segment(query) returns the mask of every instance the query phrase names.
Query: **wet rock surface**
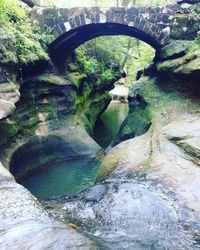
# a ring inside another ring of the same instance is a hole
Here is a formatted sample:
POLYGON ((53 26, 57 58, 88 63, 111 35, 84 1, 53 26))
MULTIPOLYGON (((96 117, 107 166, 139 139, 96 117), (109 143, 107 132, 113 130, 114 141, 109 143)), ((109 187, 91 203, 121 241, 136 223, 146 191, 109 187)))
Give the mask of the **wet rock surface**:
POLYGON ((140 135, 145 133, 149 128, 151 125, 151 121, 149 117, 149 113, 146 101, 140 96, 132 96, 129 92, 129 96, 128 100, 129 100, 128 106, 129 104, 129 109, 128 113, 126 117, 122 123, 118 132, 111 145, 114 146, 121 142, 140 135))
POLYGON ((9 172, 2 167, 0 170, 0 188, 1 192, 0 215, 0 247, 2 250, 11 249, 46 249, 44 248, 53 249, 96 249, 96 244, 91 240, 87 238, 68 226, 50 217, 34 196, 32 196, 30 192, 20 185, 16 183, 13 177, 9 173, 9 172))
MULTIPOLYGON (((198 187, 200 182, 199 157, 200 147, 199 143, 200 133, 198 93, 190 92, 168 80, 160 84, 159 79, 144 77, 130 88, 129 99, 132 98, 132 116, 136 115, 138 110, 134 108, 137 100, 142 98, 144 105, 139 105, 138 118, 147 114, 151 125, 150 129, 144 134, 123 142, 111 149, 103 160, 100 167, 98 177, 102 182, 74 196, 43 202, 46 212, 41 205, 26 189, 16 183, 11 175, 1 165, 1 203, 0 207, 1 221, 0 245, 4 249, 17 249, 22 248, 43 249, 47 247, 51 249, 118 249, 199 249, 200 226, 199 222, 200 212, 198 187), (48 213, 53 214, 52 218, 48 213)), ((45 75, 45 82, 41 83, 41 88, 32 96, 25 88, 22 95, 28 106, 21 106, 14 115, 19 116, 24 122, 21 110, 26 110, 33 100, 37 100, 38 119, 36 129, 37 134, 29 137, 27 143, 20 145, 18 136, 18 147, 12 160, 11 166, 21 175, 32 168, 34 161, 29 164, 33 151, 36 160, 35 167, 39 162, 42 166, 46 160, 40 152, 45 152, 48 157, 47 162, 51 161, 52 151, 57 159, 61 157, 54 152, 72 155, 72 153, 89 152, 97 152, 98 147, 86 147, 86 145, 95 145, 91 141, 87 144, 89 136, 84 128, 76 118, 66 118, 60 108, 66 100, 72 105, 74 101, 73 88, 67 81, 59 79, 59 84, 55 83, 58 79, 53 76, 53 84, 48 82, 45 75), (50 105, 51 109, 41 109, 40 104, 50 105), (59 94, 57 100, 51 91, 59 94)), ((35 120, 30 120, 31 127, 35 120)), ((129 123, 130 129, 135 127, 129 123)), ((31 129, 25 133, 33 133, 31 129)), ((5 148, 5 152, 12 152, 5 148)), ((34 84, 29 86, 35 88, 34 84)))
MULTIPOLYGON (((171 79, 143 78, 130 88, 129 96, 131 109, 118 136, 118 145, 108 151, 100 166, 98 177, 100 183, 76 195, 40 203, 29 191, 15 182, 14 178, 6 169, 10 169, 16 177, 20 177, 40 166, 44 167, 58 159, 80 155, 96 155, 100 148, 91 138, 87 132, 91 131, 92 122, 105 108, 109 102, 109 98, 95 96, 94 101, 83 100, 81 94, 77 99, 77 93, 81 91, 85 75, 74 71, 66 76, 60 76, 51 72, 27 80, 20 88, 19 95, 18 85, 8 81, 13 72, 0 66, 0 189, 1 193, 0 214, 0 249, 104 249, 134 249, 138 250, 155 249, 181 249, 186 250, 200 249, 200 195, 199 191, 200 175, 199 163, 200 149, 200 128, 199 85, 198 78, 200 70, 199 63, 199 46, 190 49, 190 42, 169 45, 162 52, 156 70, 163 75, 167 74, 184 82, 175 82, 171 79), (81 109, 90 110, 87 115, 76 111, 81 109), (121 138, 130 140, 122 142, 121 138)), ((172 22, 178 23, 172 28, 171 37, 181 39, 189 39, 196 36, 198 20, 196 14, 188 21, 188 17, 193 7, 179 7, 175 5, 168 8, 170 12, 166 17, 164 8, 150 8, 151 15, 146 17, 147 25, 143 25, 143 16, 135 23, 151 32, 149 20, 155 15, 157 24, 157 14, 162 12, 166 23, 161 25, 165 32, 157 30, 152 31, 152 35, 157 37, 161 44, 168 40, 167 30, 172 22), (176 12, 175 17, 169 17, 176 12)), ((50 9, 46 14, 44 9, 44 17, 51 22, 48 18, 61 10, 50 9)), ((107 18, 109 13, 97 12, 107 18)), ((77 12, 78 21, 83 10, 77 12)), ((141 14, 145 14, 147 10, 141 9, 141 14)), ((134 25, 128 19, 127 24, 134 25)), ((65 26, 60 32, 66 32, 65 26)), ((90 93, 94 93, 97 89, 92 89, 90 93)), ((133 7, 131 11, 138 11, 133 7)), ((69 21, 68 16, 64 23, 69 21)), ((74 23, 74 27, 80 26, 74 23)))
MULTIPOLYGON (((15 249, 99 249, 102 243, 95 239, 91 239, 71 227, 52 218, 44 209, 35 197, 21 185, 17 184, 10 172, 15 175, 17 179, 38 168, 47 166, 54 162, 86 156, 93 158, 100 149, 98 145, 89 135, 87 131, 87 125, 90 130, 92 126, 84 113, 86 110, 79 112, 77 106, 80 101, 77 96, 79 86, 79 82, 72 82, 66 77, 55 74, 51 72, 46 73, 26 79, 20 87, 14 84, 0 83, 0 103, 3 98, 13 105, 11 110, 8 104, 2 108, 3 113, 0 106, 0 189, 1 193, 0 216, 0 247, 2 250, 15 249), (9 87, 15 87, 15 91, 9 87)), ((110 99, 104 97, 102 89, 102 94, 91 98, 87 103, 92 108, 94 105, 97 109, 90 112, 91 118, 96 119, 98 115, 108 104, 110 99)))
POLYGON ((93 187, 74 197, 70 198, 64 198, 59 201, 55 201, 46 202, 47 209, 55 216, 63 221, 72 223, 82 230, 99 238, 106 242, 108 249, 147 249, 152 247, 154 249, 199 249, 198 242, 199 224, 195 221, 199 219, 193 215, 189 209, 185 208, 183 204, 178 204, 175 197, 170 191, 163 190, 161 186, 147 180, 143 177, 139 178, 130 175, 131 178, 121 178, 120 173, 118 177, 110 178, 106 181, 93 187))
POLYGON ((200 209, 199 202, 200 199, 198 187, 200 179, 199 160, 194 161, 198 158, 199 147, 197 140, 199 141, 199 123, 197 117, 192 117, 167 125, 158 133, 149 132, 146 134, 121 143, 110 151, 104 160, 100 169, 100 173, 108 174, 109 170, 115 170, 101 183, 97 184, 93 187, 73 197, 66 197, 59 200, 49 201, 44 203, 47 209, 56 217, 66 222, 72 223, 86 232, 100 238, 106 242, 111 249, 147 249, 151 247, 154 249, 200 249, 199 240, 200 231, 199 216, 200 209), (184 150, 190 148, 192 143, 194 149, 192 158, 189 150, 184 150), (177 133, 173 132, 175 128, 179 128, 177 133), (177 145, 181 145, 180 149, 177 145))
POLYGON ((163 47, 156 59, 158 61, 156 65, 157 71, 162 74, 170 76, 179 81, 183 81, 186 86, 190 86, 194 88, 196 84, 196 88, 198 91, 199 85, 198 77, 200 70, 200 48, 198 38, 193 41, 182 41, 172 40, 167 46, 163 47))
POLYGON ((102 161, 97 179, 101 182, 77 195, 72 197, 64 197, 58 200, 49 200, 44 203, 48 211, 61 220, 72 223, 86 232, 103 240, 110 249, 200 249, 199 239, 200 231, 199 216, 200 218, 199 193, 198 187, 200 180, 199 157, 200 122, 199 124, 199 104, 192 94, 183 95, 184 89, 173 87, 173 92, 169 91, 173 84, 165 81, 165 86, 161 87, 158 82, 148 78, 143 78, 130 88, 130 96, 144 96, 152 123, 150 130, 144 134, 123 142, 108 151, 107 155, 102 161))
POLYGON ((2 162, 5 167, 10 169, 17 178, 38 167, 43 166, 51 162, 72 157, 76 157, 82 155, 93 155, 101 149, 92 139, 88 134, 85 128, 87 120, 83 114, 76 114, 76 109, 77 87, 67 79, 53 74, 44 74, 27 81, 21 86, 20 91, 21 97, 16 110, 10 117, 1 120, 0 125, 1 134, 0 147, 1 151, 0 156, 2 162))

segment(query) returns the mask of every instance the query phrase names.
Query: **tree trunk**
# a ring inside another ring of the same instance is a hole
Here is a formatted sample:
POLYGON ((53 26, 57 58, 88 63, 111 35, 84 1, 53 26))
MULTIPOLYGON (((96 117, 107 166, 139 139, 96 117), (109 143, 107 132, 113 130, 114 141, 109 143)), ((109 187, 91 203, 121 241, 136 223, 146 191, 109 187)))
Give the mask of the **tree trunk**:
POLYGON ((124 57, 124 59, 121 66, 123 70, 124 70, 128 60, 132 52, 131 43, 131 37, 128 42, 127 48, 127 52, 124 57))

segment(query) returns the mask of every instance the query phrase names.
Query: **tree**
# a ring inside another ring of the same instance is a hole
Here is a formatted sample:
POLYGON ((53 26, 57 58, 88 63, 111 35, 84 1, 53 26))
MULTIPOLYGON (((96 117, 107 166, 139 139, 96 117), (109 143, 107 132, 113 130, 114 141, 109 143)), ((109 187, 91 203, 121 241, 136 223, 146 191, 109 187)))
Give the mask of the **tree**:
POLYGON ((107 36, 105 37, 99 37, 88 42, 80 46, 81 50, 84 50, 87 55, 86 63, 87 69, 88 67, 96 69, 93 67, 93 63, 94 62, 96 66, 96 62, 100 63, 97 68, 102 69, 102 73, 106 72, 106 77, 108 72, 113 72, 116 66, 123 70, 127 73, 127 84, 133 82, 136 78, 137 72, 142 69, 148 65, 153 61, 154 55, 154 49, 148 45, 142 42, 137 39, 126 36, 107 36), (108 69, 109 71, 105 70, 108 69), (91 57, 92 61, 90 59, 91 57), (87 62, 90 61, 90 63, 87 62))

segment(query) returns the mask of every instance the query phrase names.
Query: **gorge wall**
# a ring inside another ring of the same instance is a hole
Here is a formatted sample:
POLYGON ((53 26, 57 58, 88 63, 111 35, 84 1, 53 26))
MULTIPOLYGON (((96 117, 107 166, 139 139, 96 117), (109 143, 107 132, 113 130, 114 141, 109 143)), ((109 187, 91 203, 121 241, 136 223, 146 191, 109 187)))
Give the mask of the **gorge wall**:
POLYGON ((199 215, 200 208, 199 204, 200 160, 200 112, 199 78, 200 70, 199 43, 198 39, 184 46, 185 42, 175 42, 163 48, 157 57, 157 62, 153 68, 146 69, 143 76, 129 88, 129 112, 119 131, 117 145, 109 149, 99 168, 96 185, 72 197, 66 197, 57 201, 43 202, 54 216, 66 222, 70 220, 85 232, 89 232, 105 240, 108 246, 121 249, 128 247, 135 249, 146 249, 150 246, 156 249, 189 249, 194 250, 199 248, 199 215), (119 143, 121 139, 126 139, 126 141, 119 143))
POLYGON ((29 19, 24 11, 18 7, 10 5, 5 12, 0 9, 0 13, 12 13, 12 15, 2 17, 3 23, 0 24, 1 40, 0 49, 1 53, 0 74, 0 175, 1 203, 0 207, 1 213, 1 222, 0 249, 7 249, 34 248, 41 249, 47 248, 72 249, 90 249, 101 244, 77 232, 72 228, 50 217, 38 201, 28 190, 16 183, 16 180, 38 167, 44 167, 53 162, 63 159, 83 156, 94 157, 101 148, 90 136, 95 120, 102 111, 106 108, 110 101, 110 97, 106 92, 112 88, 114 81, 122 74, 117 71, 113 78, 103 84, 95 94, 96 86, 86 83, 87 75, 82 72, 73 56, 64 69, 59 69, 53 66, 46 50, 46 40, 48 36, 42 35, 37 25, 29 19), (44 239, 46 241, 38 240, 38 236, 44 239))
MULTIPOLYGON (((117 71, 114 78, 107 82, 95 93, 97 87, 89 84, 89 92, 84 87, 88 78, 72 58, 64 64, 65 68, 57 68, 52 65, 41 38, 40 43, 27 26, 18 31, 17 25, 21 27, 26 19, 23 15, 16 23, 15 30, 0 25, 1 39, 1 49, 3 57, 0 66, 0 174, 1 204, 0 245, 1 249, 18 249, 23 248, 42 249, 46 248, 58 249, 105 249, 111 247, 122 249, 126 247, 144 249, 148 247, 149 241, 157 248, 161 247, 171 249, 195 249, 199 236, 199 191, 200 174, 199 169, 200 143, 200 113, 199 98, 200 52, 198 34, 193 41, 172 41, 157 52, 154 65, 144 71, 142 77, 131 86, 129 93, 129 113, 122 125, 111 149, 102 161, 97 179, 100 183, 75 196, 45 203, 46 209, 23 187, 17 184, 9 170, 18 178, 38 167, 44 167, 55 160, 82 155, 95 156, 100 148, 90 136, 95 120, 108 104, 111 98, 106 94, 121 73, 117 71), (19 34, 23 34, 27 39, 20 38, 26 50, 22 51, 18 44, 19 34), (49 216, 47 210, 62 222, 49 216), (168 228, 174 229, 168 234, 168 228), (75 230, 77 224, 80 230, 75 230), (28 34, 23 31, 29 30, 28 34)), ((194 20, 199 9, 199 5, 193 5, 185 9, 185 17, 188 10, 194 9, 194 20)))

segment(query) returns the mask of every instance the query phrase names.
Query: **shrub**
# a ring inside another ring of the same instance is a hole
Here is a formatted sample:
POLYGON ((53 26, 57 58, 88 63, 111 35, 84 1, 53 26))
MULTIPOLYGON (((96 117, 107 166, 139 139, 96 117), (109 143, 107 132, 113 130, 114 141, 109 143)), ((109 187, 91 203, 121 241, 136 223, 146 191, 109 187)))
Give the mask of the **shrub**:
POLYGON ((39 41, 43 41, 45 42, 44 35, 41 35, 37 22, 30 20, 27 15, 25 11, 22 7, 18 5, 16 0, 0 0, 0 41, 1 39, 0 48, 1 56, 0 56, 2 63, 12 63, 27 64, 39 60, 48 60, 48 56, 45 50, 41 45, 39 41))

